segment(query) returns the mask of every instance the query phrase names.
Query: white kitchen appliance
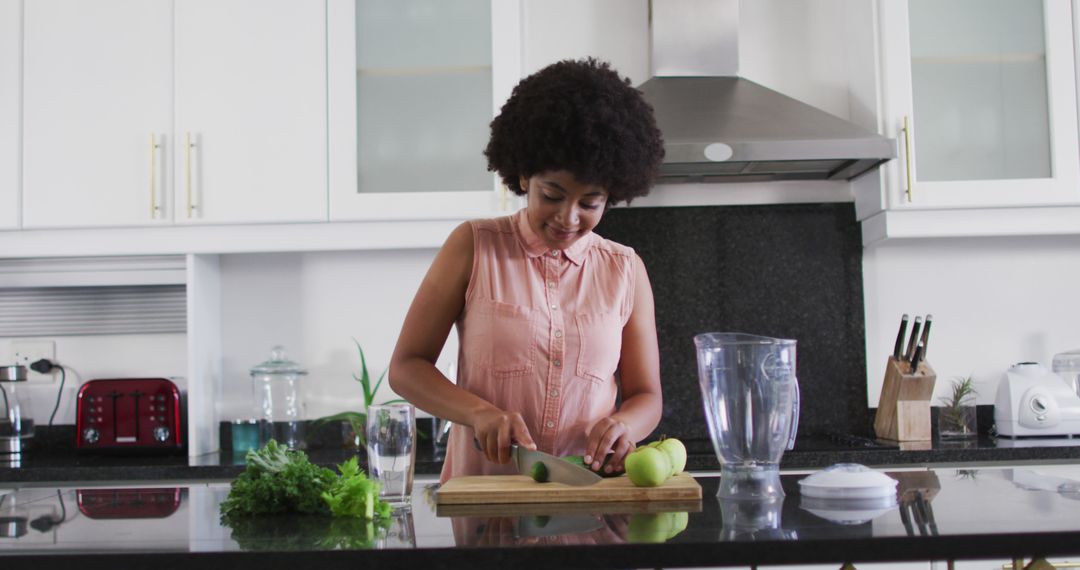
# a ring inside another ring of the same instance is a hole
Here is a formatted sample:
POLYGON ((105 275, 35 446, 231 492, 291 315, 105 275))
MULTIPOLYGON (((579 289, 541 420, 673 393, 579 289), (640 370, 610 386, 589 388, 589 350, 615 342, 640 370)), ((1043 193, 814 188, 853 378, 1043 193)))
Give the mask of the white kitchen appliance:
POLYGON ((1050 436, 1061 437, 1080 436, 1080 397, 1064 379, 1038 363, 1024 362, 1010 366, 998 387, 995 403, 994 416, 998 435, 1008 437, 1050 436))

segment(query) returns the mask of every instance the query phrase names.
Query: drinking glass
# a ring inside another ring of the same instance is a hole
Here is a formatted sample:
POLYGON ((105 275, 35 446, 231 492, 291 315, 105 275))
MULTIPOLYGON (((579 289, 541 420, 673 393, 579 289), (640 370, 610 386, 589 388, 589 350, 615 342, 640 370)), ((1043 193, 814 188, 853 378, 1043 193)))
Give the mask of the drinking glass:
POLYGON ((370 476, 381 484, 380 498, 394 505, 403 505, 411 502, 415 460, 416 437, 415 409, 411 404, 403 403, 374 405, 368 407, 366 431, 368 470, 370 476))

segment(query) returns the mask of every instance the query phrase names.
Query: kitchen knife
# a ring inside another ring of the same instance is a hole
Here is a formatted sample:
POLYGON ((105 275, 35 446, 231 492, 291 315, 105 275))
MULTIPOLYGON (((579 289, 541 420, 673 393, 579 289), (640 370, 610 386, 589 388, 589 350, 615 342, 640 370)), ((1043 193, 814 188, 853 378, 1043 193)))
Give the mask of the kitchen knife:
POLYGON ((914 375, 918 373, 918 366, 922 361, 924 357, 924 345, 920 342, 916 348, 913 355, 910 363, 911 367, 910 374, 914 375))
POLYGON ((520 537, 540 537, 583 534, 603 528, 605 524, 599 515, 557 514, 555 515, 536 515, 522 516, 517 519, 516 531, 520 537))
POLYGON ((589 470, 571 463, 555 456, 539 451, 535 451, 515 445, 511 445, 511 459, 521 474, 531 476, 531 471, 534 464, 540 462, 544 464, 548 471, 549 481, 567 484, 574 486, 584 486, 591 485, 601 480, 601 476, 589 470))
POLYGON ((922 317, 916 315, 911 331, 911 335, 908 341, 907 347, 904 354, 904 360, 911 361, 919 339, 922 317))
POLYGON ((922 352, 921 356, 923 360, 925 360, 929 333, 933 318, 932 314, 927 314, 923 327, 921 338, 919 343, 922 347, 922 352))
POLYGON ((895 342, 893 353, 893 358, 898 361, 901 359, 904 339, 908 324, 909 316, 907 313, 903 314, 899 330, 895 342))

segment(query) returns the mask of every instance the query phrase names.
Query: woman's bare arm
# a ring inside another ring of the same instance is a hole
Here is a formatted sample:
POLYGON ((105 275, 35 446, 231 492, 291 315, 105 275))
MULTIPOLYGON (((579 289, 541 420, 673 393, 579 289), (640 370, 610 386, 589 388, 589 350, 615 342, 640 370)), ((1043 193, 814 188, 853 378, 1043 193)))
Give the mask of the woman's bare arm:
POLYGON ((622 332, 622 345, 619 366, 622 395, 622 404, 617 412, 597 423, 590 431, 585 451, 586 461, 590 461, 595 469, 599 468, 608 452, 613 455, 605 461, 612 470, 622 470, 625 457, 637 442, 647 437, 658 426, 662 413, 662 402, 658 345, 655 321, 655 309, 653 293, 644 264, 638 256, 635 261, 636 283, 632 313, 622 332))
POLYGON ((510 442, 536 449, 520 414, 501 410, 485 400, 455 385, 436 368, 435 363, 455 322, 463 309, 473 263, 473 243, 472 228, 465 222, 453 231, 437 255, 421 284, 408 311, 390 363, 389 382, 395 392, 425 411, 458 424, 473 427, 482 449, 490 461, 508 463, 510 442))

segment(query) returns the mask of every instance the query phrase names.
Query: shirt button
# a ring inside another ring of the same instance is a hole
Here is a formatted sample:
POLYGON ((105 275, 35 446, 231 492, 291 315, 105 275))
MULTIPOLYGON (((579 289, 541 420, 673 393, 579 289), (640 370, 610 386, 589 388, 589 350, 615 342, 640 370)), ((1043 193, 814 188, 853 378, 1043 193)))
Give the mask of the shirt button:
POLYGON ((558 308, 556 304, 552 304, 551 307, 552 310, 557 310, 558 308))
POLYGON ((545 426, 548 428, 553 428, 555 427, 555 423, 553 421, 549 420, 545 422, 545 426))
POLYGON ((556 286, 556 282, 554 281, 549 281, 548 283, 548 287, 551 288, 555 288, 556 286))
POLYGON ((550 389, 549 395, 554 398, 554 397, 558 397, 559 393, 559 390, 557 389, 552 389, 551 391, 550 389))
POLYGON ((553 361, 553 365, 556 367, 561 367, 561 361, 560 359, 556 359, 553 361))
POLYGON ((555 337, 557 338, 561 338, 563 335, 561 330, 556 330, 554 334, 555 337))
POLYGON ((558 257, 559 255, 559 250, 555 249, 553 249, 552 251, 551 249, 550 255, 553 257, 558 257))

